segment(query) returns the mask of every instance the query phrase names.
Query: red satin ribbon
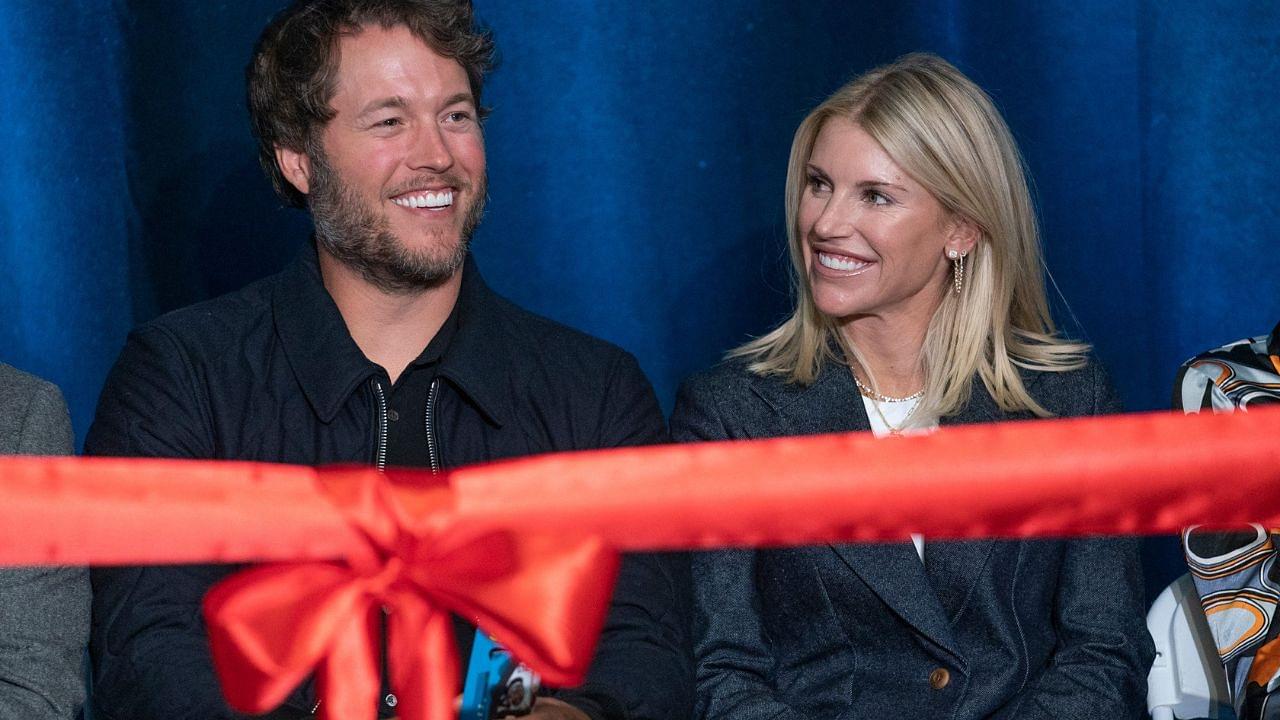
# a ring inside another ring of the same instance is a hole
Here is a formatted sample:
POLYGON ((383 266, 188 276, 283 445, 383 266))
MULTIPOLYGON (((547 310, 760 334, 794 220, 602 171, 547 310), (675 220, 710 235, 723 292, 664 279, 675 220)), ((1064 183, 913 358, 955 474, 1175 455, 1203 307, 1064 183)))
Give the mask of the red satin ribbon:
POLYGON ((361 547, 360 539, 336 506, 316 490, 317 470, 307 467, 246 462, 103 458, 43 458, 12 456, 0 458, 0 565, 87 565, 189 563, 224 563, 343 558, 361 547))
POLYGON ((1188 525, 1280 524, 1280 407, 1263 407, 1231 415, 1155 413, 945 427, 931 435, 878 439, 867 432, 586 452, 521 459, 460 469, 450 475, 459 515, 490 527, 509 527, 535 512, 542 523, 600 535, 623 549, 668 549, 904 540, 915 531, 934 538, 1059 537, 1090 535, 1175 534, 1188 525), (540 491, 516 492, 517 481, 540 491))
POLYGON ((244 711, 266 711, 313 669, 320 674, 330 716, 370 716, 378 689, 373 620, 381 607, 390 607, 391 667, 405 718, 440 720, 450 715, 457 668, 445 609, 475 620, 552 683, 572 684, 582 677, 609 595, 615 559, 606 549, 684 548, 886 540, 921 531, 934 538, 1174 533, 1191 524, 1280 523, 1280 408, 1258 408, 1246 414, 1182 416, 1168 413, 945 428, 930 436, 878 440, 865 433, 560 454, 464 468, 440 477, 405 472, 394 489, 371 470, 324 470, 268 464, 158 460, 0 458, 0 564, 76 564, 279 561, 325 561, 262 567, 230 579, 209 596, 210 629, 227 696, 244 711), (551 535, 525 531, 534 524, 551 535))
POLYGON ((268 565, 238 574, 210 589, 204 603, 214 661, 230 705, 243 712, 262 713, 277 707, 306 676, 317 671, 324 718, 374 718, 380 687, 378 615, 386 608, 388 624, 388 662, 392 684, 400 692, 399 715, 406 720, 444 720, 453 716, 458 672, 450 611, 477 623, 553 685, 575 685, 582 681, 608 607, 618 555, 595 537, 510 530, 478 532, 457 522, 451 511, 452 497, 447 487, 405 489, 363 470, 326 472, 320 485, 366 542, 347 562, 268 565))

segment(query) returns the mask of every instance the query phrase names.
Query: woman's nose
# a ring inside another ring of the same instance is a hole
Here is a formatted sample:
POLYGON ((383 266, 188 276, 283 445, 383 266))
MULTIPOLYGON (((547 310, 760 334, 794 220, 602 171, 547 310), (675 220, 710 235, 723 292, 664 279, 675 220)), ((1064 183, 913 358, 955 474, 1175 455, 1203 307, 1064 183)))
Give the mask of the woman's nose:
POLYGON ((813 227, 813 232, 818 236, 824 238, 835 238, 846 237, 853 233, 854 223, 854 211, 846 207, 835 198, 831 198, 824 207, 813 227))

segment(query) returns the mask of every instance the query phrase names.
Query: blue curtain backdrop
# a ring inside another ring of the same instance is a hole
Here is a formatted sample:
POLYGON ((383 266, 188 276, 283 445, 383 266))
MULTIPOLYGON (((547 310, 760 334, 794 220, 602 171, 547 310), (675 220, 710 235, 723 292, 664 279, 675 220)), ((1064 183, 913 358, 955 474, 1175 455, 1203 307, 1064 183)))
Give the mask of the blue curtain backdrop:
MULTIPOLYGON (((1280 3, 1127 0, 871 3, 836 0, 647 0, 477 0, 478 14, 494 29, 504 61, 486 89, 494 113, 487 129, 492 203, 474 248, 490 284, 525 306, 618 343, 636 353, 669 410, 679 379, 714 362, 726 349, 776 323, 788 307, 780 197, 791 132, 806 111, 850 76, 915 49, 937 52, 954 62, 994 95, 1020 142, 1034 176, 1060 319, 1070 331, 1093 342, 1132 410, 1167 408, 1174 368, 1195 351, 1270 329, 1280 317, 1280 258, 1272 248, 1280 234, 1280 3)), ((281 0, 65 0, 0 3, 0 259, 0 360, 45 376, 64 387, 79 437, 86 431, 102 381, 129 328, 167 310, 231 290, 281 267, 307 239, 308 218, 277 203, 257 166, 243 106, 242 72, 253 42, 281 0)), ((1151 559, 1157 581, 1176 571, 1168 543, 1151 559)))

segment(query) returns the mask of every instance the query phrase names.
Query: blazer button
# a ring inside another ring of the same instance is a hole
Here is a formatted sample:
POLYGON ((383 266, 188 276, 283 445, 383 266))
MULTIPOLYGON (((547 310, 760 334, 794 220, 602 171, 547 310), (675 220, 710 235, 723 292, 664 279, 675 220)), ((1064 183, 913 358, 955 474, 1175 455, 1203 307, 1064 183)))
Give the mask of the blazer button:
POLYGON ((929 682, 931 687, 936 690, 942 690, 949 684, 950 678, 950 672, 945 668, 937 668, 930 673, 929 678, 929 682))

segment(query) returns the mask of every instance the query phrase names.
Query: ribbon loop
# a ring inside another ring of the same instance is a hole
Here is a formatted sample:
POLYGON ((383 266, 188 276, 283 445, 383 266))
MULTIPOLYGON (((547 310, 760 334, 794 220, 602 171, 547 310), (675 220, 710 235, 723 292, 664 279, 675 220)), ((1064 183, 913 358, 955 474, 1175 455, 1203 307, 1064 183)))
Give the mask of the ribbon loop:
POLYGON ((616 551, 596 539, 467 529, 452 519, 452 491, 446 486, 415 488, 397 485, 379 473, 353 471, 322 475, 319 487, 367 542, 344 563, 323 562, 265 566, 247 570, 216 585, 205 598, 205 612, 215 665, 229 703, 239 711, 260 714, 277 707, 308 674, 316 672, 323 718, 374 718, 381 687, 379 613, 388 608, 388 666, 403 720, 450 720, 458 687, 458 661, 449 611, 477 623, 551 684, 572 685, 582 681, 607 610, 618 563, 616 551))

